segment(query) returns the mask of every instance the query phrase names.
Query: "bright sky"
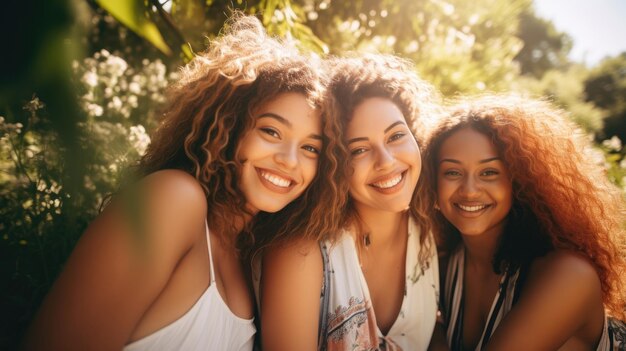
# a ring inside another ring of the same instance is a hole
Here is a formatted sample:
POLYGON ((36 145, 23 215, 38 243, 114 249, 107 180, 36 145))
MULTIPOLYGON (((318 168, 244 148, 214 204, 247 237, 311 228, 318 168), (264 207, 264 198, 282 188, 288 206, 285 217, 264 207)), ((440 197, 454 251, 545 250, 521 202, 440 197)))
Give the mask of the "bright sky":
POLYGON ((572 51, 570 53, 570 58, 580 62, 584 62, 589 66, 593 66, 606 56, 614 56, 626 50, 626 0, 534 0, 537 14, 541 17, 552 20, 558 30, 568 33, 572 37, 574 42, 572 51))

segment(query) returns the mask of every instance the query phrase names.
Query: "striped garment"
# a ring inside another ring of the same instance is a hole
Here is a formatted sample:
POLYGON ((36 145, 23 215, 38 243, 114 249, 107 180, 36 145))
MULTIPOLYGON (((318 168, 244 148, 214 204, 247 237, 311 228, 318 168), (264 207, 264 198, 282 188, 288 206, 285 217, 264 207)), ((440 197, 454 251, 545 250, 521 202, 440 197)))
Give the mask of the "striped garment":
MULTIPOLYGON (((463 295, 464 257, 465 251, 463 245, 450 256, 447 269, 441 309, 447 324, 446 336, 448 344, 453 351, 463 351, 462 337, 463 333, 463 295)), ((508 313, 519 298, 519 294, 527 273, 527 269, 519 269, 514 272, 505 272, 500 281, 500 287, 494 298, 482 335, 474 351, 479 351, 485 348, 492 334, 504 317, 508 313)), ((624 350, 624 344, 618 340, 619 329, 612 326, 620 324, 612 319, 609 324, 606 317, 603 332, 597 350, 601 351, 618 350, 624 350)))

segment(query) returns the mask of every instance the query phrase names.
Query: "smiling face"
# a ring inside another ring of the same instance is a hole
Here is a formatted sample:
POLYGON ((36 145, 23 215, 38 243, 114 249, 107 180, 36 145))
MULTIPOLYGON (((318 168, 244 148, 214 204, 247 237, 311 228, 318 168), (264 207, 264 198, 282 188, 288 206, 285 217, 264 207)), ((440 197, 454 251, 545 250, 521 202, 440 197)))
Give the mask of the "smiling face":
POLYGON ((360 212, 365 208, 384 211, 399 212, 404 210, 408 207, 419 177, 421 169, 421 157, 419 148, 410 130, 400 109, 389 99, 375 97, 366 99, 355 108, 346 132, 353 171, 350 177, 350 194, 354 201, 355 208, 360 212))
POLYGON ((239 144, 238 157, 243 163, 240 175, 239 185, 246 198, 248 208, 253 211, 277 212, 303 193, 312 181, 316 174, 319 154, 322 147, 321 124, 319 113, 310 106, 304 95, 297 93, 285 93, 263 104, 252 114, 256 125, 244 135, 239 144))
POLYGON ((481 235, 485 234, 499 236, 502 232, 513 201, 512 194, 512 183, 508 172, 494 145, 487 136, 470 128, 464 128, 455 132, 442 143, 437 158, 437 197, 441 212, 463 235, 481 235))

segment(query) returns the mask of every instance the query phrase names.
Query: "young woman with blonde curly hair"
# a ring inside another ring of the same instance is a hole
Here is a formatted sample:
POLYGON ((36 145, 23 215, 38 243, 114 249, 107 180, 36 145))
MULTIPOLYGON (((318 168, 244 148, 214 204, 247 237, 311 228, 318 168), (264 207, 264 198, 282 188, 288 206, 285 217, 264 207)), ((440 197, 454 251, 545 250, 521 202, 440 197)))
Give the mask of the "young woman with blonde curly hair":
POLYGON ((435 222, 434 231, 443 252, 442 272, 446 272, 442 306, 449 346, 455 350, 612 350, 605 311, 623 319, 625 310, 624 205, 622 194, 609 183, 602 169, 589 154, 590 140, 569 121, 563 113, 544 102, 510 96, 495 95, 468 99, 453 107, 451 112, 435 129, 424 155, 428 195, 423 203, 435 222))
POLYGON ((424 122, 438 110, 436 95, 430 85, 418 78, 410 65, 397 57, 382 55, 366 55, 361 57, 332 59, 327 63, 331 74, 325 109, 343 124, 342 140, 346 154, 345 177, 337 186, 349 198, 341 214, 342 231, 326 233, 316 241, 306 238, 287 245, 271 248, 264 257, 260 286, 261 332, 264 350, 423 350, 428 347, 436 320, 438 288, 438 266, 435 247, 425 216, 418 211, 415 189, 422 170, 419 145, 425 132, 424 122))
POLYGON ((333 208, 337 194, 332 187, 325 187, 338 163, 328 143, 336 139, 335 124, 320 114, 318 106, 323 89, 322 80, 314 61, 285 44, 268 37, 257 18, 237 16, 222 36, 211 42, 209 50, 195 58, 182 72, 182 77, 169 94, 170 103, 163 120, 138 168, 139 181, 125 188, 90 225, 79 242, 60 277, 44 302, 26 340, 26 349, 67 350, 121 349, 130 350, 251 350, 256 329, 252 320, 254 304, 236 243, 250 234, 258 213, 278 213, 290 203, 289 211, 313 214, 286 223, 285 232, 300 231, 324 232, 333 229, 332 222, 320 217, 320 207, 333 208))

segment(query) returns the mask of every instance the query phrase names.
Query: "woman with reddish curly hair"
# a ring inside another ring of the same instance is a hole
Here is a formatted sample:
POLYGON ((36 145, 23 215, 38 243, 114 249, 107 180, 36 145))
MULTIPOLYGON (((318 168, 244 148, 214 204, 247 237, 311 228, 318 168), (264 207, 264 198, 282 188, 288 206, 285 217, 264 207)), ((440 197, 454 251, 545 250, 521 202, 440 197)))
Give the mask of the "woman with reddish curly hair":
POLYGON ((563 113, 544 102, 509 96, 494 95, 470 99, 453 107, 450 116, 440 121, 429 141, 424 157, 429 188, 422 204, 434 220, 434 231, 443 253, 442 272, 446 272, 445 285, 441 307, 447 330, 447 341, 452 350, 607 350, 613 347, 605 312, 623 319, 625 310, 624 205, 622 194, 609 183, 602 169, 588 153, 590 146, 588 138, 569 121, 563 113))
POLYGON ((44 302, 26 340, 25 349, 66 350, 209 350, 251 350, 256 329, 253 323, 254 300, 247 281, 241 253, 247 251, 253 227, 260 213, 272 213, 277 216, 307 213, 285 223, 281 230, 286 233, 321 233, 335 230, 336 224, 324 214, 337 206, 338 193, 334 187, 325 185, 333 179, 338 162, 333 153, 337 125, 320 113, 319 105, 323 90, 323 79, 314 60, 300 54, 288 45, 268 37, 259 21, 252 17, 236 16, 223 35, 211 42, 209 50, 195 58, 182 72, 182 77, 169 93, 170 104, 146 154, 137 168, 138 180, 125 188, 89 226, 69 259, 63 272, 44 302))

